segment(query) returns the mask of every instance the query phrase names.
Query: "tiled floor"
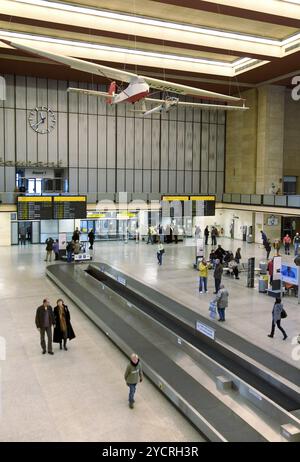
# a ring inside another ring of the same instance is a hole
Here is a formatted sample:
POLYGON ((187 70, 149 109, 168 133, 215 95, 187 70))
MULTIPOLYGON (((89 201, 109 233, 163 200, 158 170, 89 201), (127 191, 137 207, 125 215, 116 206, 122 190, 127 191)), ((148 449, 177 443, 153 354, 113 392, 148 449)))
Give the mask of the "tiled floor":
MULTIPOLYGON (((44 246, 32 246, 27 248, 1 247, 0 287, 1 291, 0 314, 0 336, 5 338, 7 347, 6 360, 0 361, 1 391, 0 441, 202 441, 201 436, 153 386, 147 379, 139 386, 136 409, 132 412, 127 406, 127 390, 123 380, 123 373, 128 359, 67 299, 72 315, 72 322, 77 338, 71 342, 69 352, 59 351, 56 346, 54 356, 42 355, 39 346, 39 336, 34 324, 35 310, 45 295, 54 303, 61 294, 56 287, 45 277, 44 246)), ((132 242, 97 243, 94 252, 95 260, 109 263, 169 295, 202 314, 208 317, 208 304, 213 292, 213 277, 209 275, 209 295, 199 295, 197 272, 192 268, 195 252, 193 240, 188 240, 183 244, 166 246, 163 267, 158 267, 156 259, 156 246, 132 242)), ((272 298, 259 294, 257 289, 246 289, 246 278, 243 274, 238 282, 225 276, 223 280, 230 292, 230 302, 224 327, 237 333, 300 368, 300 360, 293 359, 292 353, 296 347, 291 343, 300 330, 300 306, 295 298, 285 297, 284 304, 289 316, 283 323, 289 336, 285 343, 278 332, 273 340, 268 338, 271 320, 272 298)), ((257 263, 266 253, 257 245, 231 241, 225 238, 222 243, 224 248, 242 247, 242 255, 244 260, 249 256, 257 256, 257 263)), ((292 263, 293 257, 284 257, 292 263)))
MULTIPOLYGON (((0 336, 6 339, 6 360, 0 360, 0 389, 1 393, 0 426, 0 441, 179 441, 203 441, 202 437, 147 379, 138 387, 136 408, 132 411, 127 407, 127 388, 124 382, 123 376, 127 361, 123 354, 68 300, 73 325, 77 338, 70 343, 68 352, 60 351, 55 345, 55 356, 42 355, 39 344, 39 335, 34 323, 35 311, 44 296, 48 296, 53 304, 61 295, 56 287, 45 277, 44 246, 34 246, 21 249, 16 247, 0 248, 1 265, 0 270, 0 287, 1 291, 0 312, 0 336)), ((1 359, 4 351, 0 351, 1 359)))
MULTIPOLYGON (((189 239, 183 244, 164 245, 166 253, 161 267, 157 264, 156 255, 156 245, 147 245, 143 242, 137 244, 133 242, 125 243, 97 243, 95 251, 95 260, 99 261, 103 260, 168 295, 205 316, 209 317, 208 307, 209 301, 213 298, 214 286, 212 271, 210 271, 208 283, 209 294, 200 294, 198 290, 198 272, 192 268, 195 258, 195 247, 193 239, 189 239)), ((236 280, 228 276, 223 276, 222 282, 230 290, 229 306, 226 312, 227 321, 221 326, 241 335, 259 346, 300 368, 300 356, 295 349, 300 349, 294 343, 300 331, 300 307, 296 297, 288 296, 284 297, 283 302, 289 317, 281 322, 288 335, 288 339, 283 343, 281 331, 275 330, 275 336, 272 340, 266 335, 270 333, 271 323, 271 315, 274 299, 264 294, 259 294, 257 286, 258 278, 256 278, 256 287, 252 289, 246 287, 246 273, 240 273, 240 280, 236 280)), ((242 262, 254 256, 257 268, 261 260, 265 259, 266 252, 262 246, 255 244, 249 244, 224 238, 219 240, 224 249, 236 251, 237 247, 242 247, 242 262)), ((282 256, 283 260, 293 264, 294 256, 282 256)), ((210 246, 205 251, 209 256, 210 246)))

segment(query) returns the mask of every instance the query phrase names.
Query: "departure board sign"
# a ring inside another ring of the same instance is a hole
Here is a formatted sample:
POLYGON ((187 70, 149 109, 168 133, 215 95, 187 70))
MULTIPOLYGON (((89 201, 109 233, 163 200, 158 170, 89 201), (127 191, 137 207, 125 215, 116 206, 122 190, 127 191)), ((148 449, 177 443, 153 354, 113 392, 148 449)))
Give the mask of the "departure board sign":
POLYGON ((193 209, 193 216, 215 216, 215 199, 216 199, 214 195, 176 195, 178 196, 172 195, 162 196, 161 200, 168 202, 180 202, 191 201, 193 209))
POLYGON ((25 221, 34 220, 48 220, 53 218, 52 213, 52 196, 43 196, 18 196, 17 207, 18 220, 27 220, 25 221))
POLYGON ((53 219, 73 219, 86 218, 87 214, 86 207, 86 196, 53 196, 53 219))
POLYGON ((201 196, 190 196, 190 200, 193 201, 193 215, 196 216, 214 216, 215 214, 215 196, 211 195, 203 196, 199 195, 201 196))

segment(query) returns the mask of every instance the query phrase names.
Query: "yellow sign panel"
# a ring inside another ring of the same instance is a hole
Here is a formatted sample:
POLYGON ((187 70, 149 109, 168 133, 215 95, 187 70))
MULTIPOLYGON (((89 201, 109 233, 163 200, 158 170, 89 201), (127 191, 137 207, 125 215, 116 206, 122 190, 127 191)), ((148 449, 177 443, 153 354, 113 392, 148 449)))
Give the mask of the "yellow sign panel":
POLYGON ((189 196, 162 196, 162 201, 187 201, 189 200, 189 196))
POLYGON ((215 201, 215 196, 190 196, 190 200, 199 201, 215 201))
POLYGON ((103 213, 99 213, 87 212, 87 216, 88 220, 90 218, 105 218, 106 215, 103 213))
POLYGON ((18 202, 52 202, 52 197, 40 196, 19 196, 18 198, 18 202))
POLYGON ((54 202, 86 202, 86 197, 84 196, 53 196, 54 202))

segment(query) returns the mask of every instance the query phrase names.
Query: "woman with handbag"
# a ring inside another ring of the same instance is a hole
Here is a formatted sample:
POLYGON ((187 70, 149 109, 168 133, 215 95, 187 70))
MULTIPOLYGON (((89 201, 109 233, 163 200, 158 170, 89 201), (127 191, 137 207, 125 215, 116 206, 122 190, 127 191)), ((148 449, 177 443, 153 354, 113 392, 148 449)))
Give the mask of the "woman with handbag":
POLYGON ((62 340, 64 343, 64 350, 67 351, 67 339, 72 340, 75 336, 70 320, 70 313, 67 306, 64 303, 62 299, 59 299, 55 308, 54 307, 55 329, 54 327, 53 342, 60 344, 60 349, 62 349, 62 340))
POLYGON ((268 337, 273 338, 274 336, 275 329, 275 325, 277 325, 278 329, 283 333, 283 339, 284 341, 288 337, 286 333, 282 327, 281 326, 281 319, 283 319, 287 317, 287 315, 285 311, 281 302, 281 298, 276 298, 276 300, 273 307, 272 314, 272 323, 271 334, 268 335, 268 337))

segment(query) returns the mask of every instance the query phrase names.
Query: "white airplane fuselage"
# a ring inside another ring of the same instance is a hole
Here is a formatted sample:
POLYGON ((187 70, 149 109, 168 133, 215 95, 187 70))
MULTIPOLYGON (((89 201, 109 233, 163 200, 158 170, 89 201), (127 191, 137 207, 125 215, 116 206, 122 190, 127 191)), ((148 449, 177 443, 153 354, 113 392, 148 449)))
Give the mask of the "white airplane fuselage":
POLYGON ((141 78, 137 77, 131 81, 127 88, 114 96, 112 100, 112 104, 117 104, 122 102, 131 103, 135 103, 148 96, 150 89, 148 84, 141 78))

